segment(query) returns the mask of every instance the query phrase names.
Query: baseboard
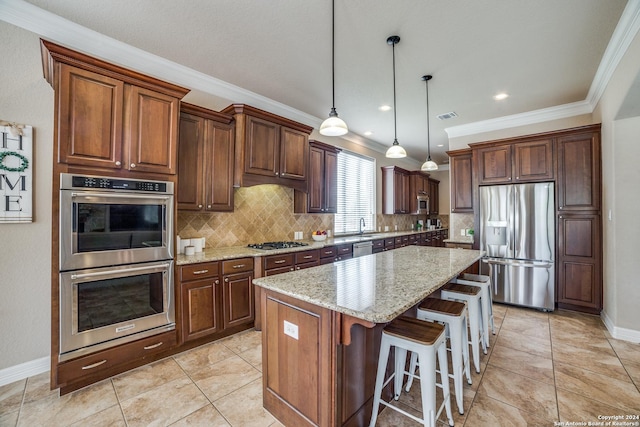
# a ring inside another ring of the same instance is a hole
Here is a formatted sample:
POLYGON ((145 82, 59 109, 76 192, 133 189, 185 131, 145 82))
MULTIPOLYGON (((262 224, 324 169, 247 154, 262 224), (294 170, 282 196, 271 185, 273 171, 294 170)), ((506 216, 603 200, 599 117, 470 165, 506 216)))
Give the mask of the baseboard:
POLYGON ((611 319, 607 314, 604 309, 601 313, 601 318, 612 337, 618 339, 628 341, 635 343, 640 343, 640 330, 636 330, 624 328, 619 327, 615 325, 611 319))
POLYGON ((49 356, 37 359, 7 368, 0 370, 0 386, 1 386, 36 375, 49 371, 51 362, 49 356))

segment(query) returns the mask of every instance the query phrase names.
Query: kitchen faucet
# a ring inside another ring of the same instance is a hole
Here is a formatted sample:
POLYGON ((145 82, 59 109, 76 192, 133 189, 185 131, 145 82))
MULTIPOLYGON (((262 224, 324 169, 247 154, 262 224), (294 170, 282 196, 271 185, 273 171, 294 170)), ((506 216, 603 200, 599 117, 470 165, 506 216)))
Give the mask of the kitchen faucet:
POLYGON ((360 219, 359 226, 359 234, 361 234, 361 236, 364 232, 364 228, 366 227, 365 220, 362 216, 360 219))

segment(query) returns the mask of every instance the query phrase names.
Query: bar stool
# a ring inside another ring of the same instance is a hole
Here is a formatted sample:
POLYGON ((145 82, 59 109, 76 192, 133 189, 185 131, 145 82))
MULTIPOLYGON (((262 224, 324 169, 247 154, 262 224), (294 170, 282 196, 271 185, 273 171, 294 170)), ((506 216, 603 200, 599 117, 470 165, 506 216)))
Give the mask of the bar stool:
MULTIPOLYGON (((467 309, 465 304, 461 302, 434 298, 426 298, 419 306, 417 312, 417 318, 421 320, 443 323, 445 327, 446 335, 450 341, 450 349, 452 356, 452 373, 448 376, 454 379, 454 383, 457 406, 460 414, 464 414, 463 403, 463 375, 466 375, 468 384, 472 384, 470 371, 469 348, 467 329, 467 309)), ((416 364, 416 354, 412 353, 410 369, 411 374, 415 372, 416 364)), ((414 377, 410 377, 406 386, 406 391, 409 391, 414 377)))
POLYGON ((476 274, 464 273, 453 281, 457 283, 480 287, 482 289, 481 302, 483 328, 483 332, 485 340, 485 344, 488 348, 490 346, 489 339, 489 326, 490 324, 492 334, 495 335, 495 328, 492 305, 493 306, 490 278, 489 276, 476 274))
POLYGON ((474 364, 477 373, 480 373, 480 362, 479 349, 482 345, 483 353, 487 355, 487 351, 483 335, 483 331, 481 319, 481 287, 466 285, 450 282, 441 289, 441 298, 443 299, 466 302, 469 316, 469 332, 471 336, 471 344, 474 364))
POLYGON ((380 403, 422 424, 426 427, 435 427, 437 418, 445 408, 449 425, 454 426, 451 410, 450 399, 448 364, 446 350, 445 326, 435 323, 426 322, 410 317, 402 316, 395 319, 383 329, 379 357, 376 380, 372 415, 370 427, 375 426, 380 403), (423 419, 420 419, 394 405, 381 399, 382 390, 393 378, 394 382, 394 399, 398 401, 402 388, 402 384, 405 376, 420 378, 423 419), (406 358, 406 351, 417 353, 420 367, 420 377, 405 370, 406 358), (395 346, 395 371, 385 382, 385 373, 391 346, 395 346), (442 388, 444 397, 442 405, 436 410, 436 387, 442 388), (440 371, 441 384, 436 383, 436 354, 440 371))

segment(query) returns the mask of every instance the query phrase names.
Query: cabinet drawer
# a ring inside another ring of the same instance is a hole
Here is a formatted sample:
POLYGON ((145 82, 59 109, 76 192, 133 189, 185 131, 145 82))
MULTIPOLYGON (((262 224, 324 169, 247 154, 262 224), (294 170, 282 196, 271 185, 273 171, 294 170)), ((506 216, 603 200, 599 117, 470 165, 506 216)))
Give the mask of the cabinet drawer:
POLYGON ((285 254, 268 256, 264 258, 264 267, 265 271, 270 269, 286 267, 294 265, 294 255, 291 253, 285 254))
POLYGON ((317 266, 321 265, 320 264, 320 260, 318 259, 314 260, 316 261, 311 261, 309 262, 296 264, 295 270, 301 270, 317 266))
POLYGON ((242 258, 224 261, 222 263, 222 269, 223 275, 244 272, 252 272, 254 267, 253 260, 252 256, 246 258, 242 258))
POLYGON ((381 240, 374 240, 373 243, 373 247, 372 245, 373 250, 379 249, 383 249, 385 245, 385 240, 383 239, 379 239, 381 240))
POLYGON ((330 247, 325 247, 319 250, 320 252, 320 257, 321 259, 328 258, 335 258, 337 255, 337 249, 334 245, 330 247))
POLYGON ((188 281, 198 279, 208 278, 215 277, 219 275, 219 262, 210 262, 187 265, 180 267, 180 281, 188 281))
POLYGON ((320 251, 316 249, 317 250, 312 250, 301 252, 295 252, 295 264, 300 264, 314 262, 319 260, 320 256, 320 251))
POLYGON ((350 244, 346 244, 348 245, 341 245, 337 246, 337 255, 340 256, 350 255, 352 254, 353 246, 350 244))
POLYGON ((393 238, 388 238, 384 240, 384 248, 387 249, 393 249, 395 246, 395 239, 393 238))
POLYGON ((396 247, 400 247, 402 245, 403 239, 402 237, 397 237, 394 239, 394 243, 396 247))
POLYGON ((137 359, 141 359, 166 350, 176 345, 176 332, 175 330, 111 348, 107 350, 85 356, 77 359, 62 363, 58 367, 58 383, 65 384, 74 382, 85 376, 93 375, 102 371, 107 370, 121 364, 137 359))
POLYGON ((265 270, 264 276, 271 276, 284 273, 290 272, 295 270, 293 266, 294 265, 292 265, 284 267, 265 270))

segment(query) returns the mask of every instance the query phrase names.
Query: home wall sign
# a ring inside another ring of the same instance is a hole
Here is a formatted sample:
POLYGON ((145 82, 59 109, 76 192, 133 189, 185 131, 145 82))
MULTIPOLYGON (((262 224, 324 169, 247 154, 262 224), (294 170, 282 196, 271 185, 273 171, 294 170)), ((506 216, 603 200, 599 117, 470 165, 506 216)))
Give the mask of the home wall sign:
POLYGON ((1 136, 0 145, 0 223, 27 223, 33 221, 33 183, 32 179, 33 163, 32 139, 33 131, 32 126, 8 124, 0 127, 1 136))

